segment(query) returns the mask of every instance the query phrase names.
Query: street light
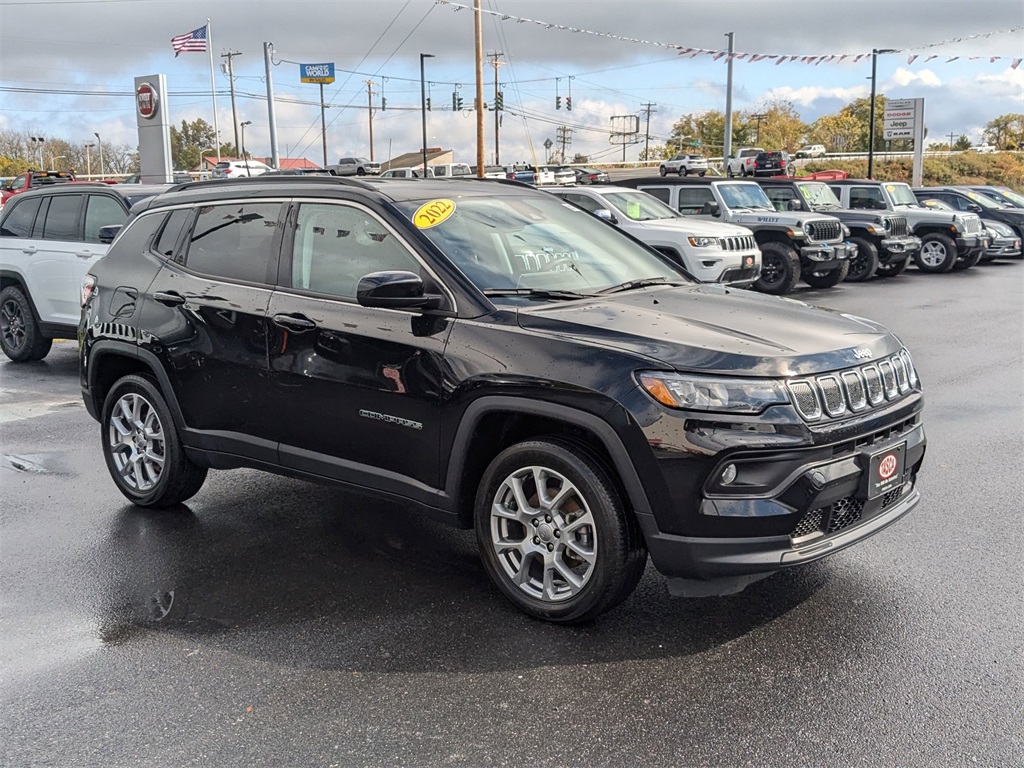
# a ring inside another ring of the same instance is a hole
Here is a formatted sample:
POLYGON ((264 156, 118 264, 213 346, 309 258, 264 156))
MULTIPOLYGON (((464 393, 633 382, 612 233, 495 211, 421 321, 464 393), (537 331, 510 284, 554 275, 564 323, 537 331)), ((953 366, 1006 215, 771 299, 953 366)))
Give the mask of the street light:
POLYGON ((895 49, 872 49, 871 91, 870 102, 868 164, 867 176, 870 180, 873 176, 874 146, 875 128, 875 113, 877 66, 877 55, 894 53, 899 52, 895 49))
POLYGON ((101 176, 101 180, 105 179, 105 169, 104 165, 103 154, 102 141, 99 133, 95 131, 94 135, 97 139, 99 150, 99 165, 100 163, 99 171, 101 176))
POLYGON ((433 54, 419 53, 421 84, 421 110, 422 132, 422 151, 423 177, 427 178, 427 139, 426 116, 426 99, 424 69, 424 58, 434 58, 433 54))
POLYGON ((39 169, 43 171, 44 162, 42 152, 42 146, 45 141, 45 137, 40 137, 30 136, 29 139, 33 146, 34 150, 38 156, 39 169))
POLYGON ((86 177, 87 179, 91 177, 91 156, 90 151, 92 147, 96 146, 96 143, 85 143, 84 146, 86 155, 87 167, 87 172, 86 177))
POLYGON ((202 174, 205 172, 205 162, 204 164, 205 153, 209 152, 214 153, 218 152, 216 148, 202 148, 200 151, 200 163, 199 165, 200 179, 204 178, 202 174))
POLYGON ((63 155, 55 156, 50 155, 50 170, 56 170, 55 161, 59 159, 66 159, 66 156, 63 155))
POLYGON ((245 163, 248 177, 250 172, 245 149, 245 126, 252 124, 252 121, 245 121, 240 123, 241 131, 241 148, 242 158, 245 163))

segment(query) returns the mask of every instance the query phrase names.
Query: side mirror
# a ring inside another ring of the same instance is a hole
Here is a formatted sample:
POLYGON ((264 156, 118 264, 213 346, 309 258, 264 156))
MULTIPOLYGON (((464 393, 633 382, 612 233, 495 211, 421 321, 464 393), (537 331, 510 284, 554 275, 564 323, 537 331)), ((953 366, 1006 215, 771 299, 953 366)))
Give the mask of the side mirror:
POLYGON ((798 199, 792 199, 788 201, 787 208, 790 211, 798 211, 802 210, 802 202, 798 199))
POLYGON ((967 206, 967 211, 975 213, 982 213, 983 210, 981 206, 975 203, 969 203, 967 206))
POLYGON ((116 236, 119 231, 122 227, 122 225, 107 225, 99 228, 98 234, 98 238, 101 243, 110 244, 116 236))
POLYGON ((12 185, 10 181, 6 181, 8 182, 3 182, 1 186, 0 184, 0 188, 4 191, 10 191, 12 187, 12 185))
POLYGON ((716 202, 708 201, 704 203, 700 213, 702 215, 709 215, 715 217, 720 216, 720 205, 716 202))
POLYGON ((618 222, 617 218, 614 215, 609 209, 602 208, 594 211, 594 215, 609 222, 613 224, 617 224, 618 222))
POLYGON ((377 272, 365 275, 358 282, 356 295, 357 301, 361 306, 396 309, 410 308, 433 309, 441 306, 442 296, 427 295, 424 291, 424 284, 421 278, 412 272, 395 270, 377 272))

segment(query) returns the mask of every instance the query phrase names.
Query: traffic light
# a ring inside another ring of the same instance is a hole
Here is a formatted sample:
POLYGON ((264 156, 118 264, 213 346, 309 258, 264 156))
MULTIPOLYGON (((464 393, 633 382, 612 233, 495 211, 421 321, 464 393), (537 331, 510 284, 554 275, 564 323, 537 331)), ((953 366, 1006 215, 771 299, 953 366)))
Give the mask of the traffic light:
POLYGON ((461 111, 463 108, 463 98, 456 92, 453 96, 456 111, 461 111))
POLYGON ((432 102, 430 97, 426 97, 426 109, 427 111, 431 111, 432 107, 432 102))
POLYGON ((498 91, 495 98, 495 106, 496 110, 504 110, 503 101, 503 91, 498 91))
POLYGON ((566 100, 566 107, 567 111, 572 111, 572 97, 567 95, 566 100))
POLYGON ((556 110, 560 110, 561 108, 561 96, 556 96, 556 110))
POLYGON ((382 111, 386 111, 387 104, 387 100, 386 97, 382 97, 381 102, 381 109, 382 111))

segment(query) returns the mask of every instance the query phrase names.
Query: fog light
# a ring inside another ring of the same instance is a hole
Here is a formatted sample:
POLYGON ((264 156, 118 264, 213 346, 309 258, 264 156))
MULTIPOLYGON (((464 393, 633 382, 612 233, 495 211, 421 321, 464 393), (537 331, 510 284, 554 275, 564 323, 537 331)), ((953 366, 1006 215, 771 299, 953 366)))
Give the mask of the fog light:
POLYGON ((723 471, 721 475, 720 480, 723 485, 728 485, 735 481, 737 474, 737 470, 736 465, 730 464, 723 471))

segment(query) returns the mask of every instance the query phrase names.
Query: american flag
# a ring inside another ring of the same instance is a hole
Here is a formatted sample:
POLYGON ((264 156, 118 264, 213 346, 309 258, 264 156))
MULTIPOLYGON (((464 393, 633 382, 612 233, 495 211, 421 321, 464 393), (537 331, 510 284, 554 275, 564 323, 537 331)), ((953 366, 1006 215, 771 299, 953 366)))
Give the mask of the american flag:
POLYGON ((205 24, 204 26, 185 34, 171 38, 172 47, 175 52, 175 58, 182 52, 205 52, 207 49, 207 38, 208 28, 205 24))

